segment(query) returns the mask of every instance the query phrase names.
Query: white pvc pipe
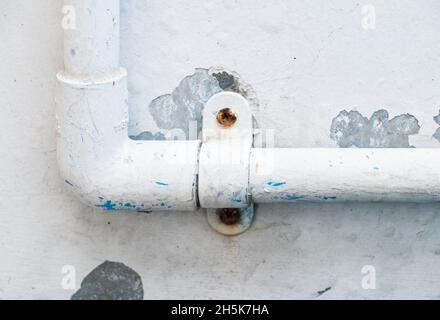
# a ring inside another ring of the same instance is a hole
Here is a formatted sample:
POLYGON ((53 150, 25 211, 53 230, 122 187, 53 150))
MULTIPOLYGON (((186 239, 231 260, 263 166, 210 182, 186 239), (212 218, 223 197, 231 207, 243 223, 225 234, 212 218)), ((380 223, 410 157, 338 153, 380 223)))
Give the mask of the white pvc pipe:
POLYGON ((120 11, 120 4, 119 0, 65 0, 66 16, 66 20, 69 24, 64 25, 65 30, 64 37, 64 59, 65 69, 69 74, 86 76, 105 75, 119 69, 120 56, 120 27, 119 23, 120 11))
POLYGON ((252 200, 257 203, 311 201, 440 201, 440 150, 436 149, 253 149, 249 152, 252 139, 250 113, 239 106, 244 102, 228 93, 211 98, 211 102, 221 98, 234 99, 220 102, 205 109, 204 130, 215 129, 214 133, 204 132, 204 146, 200 160, 200 183, 198 188, 197 181, 200 141, 132 141, 127 136, 128 108, 126 71, 119 66, 119 0, 68 0, 64 3, 75 10, 75 28, 65 30, 65 69, 58 74, 60 94, 57 100, 58 136, 58 154, 60 170, 65 182, 86 204, 109 210, 134 210, 141 211, 170 210, 196 210, 199 192, 202 207, 214 208, 244 207, 252 200), (246 136, 243 140, 236 129, 220 130, 215 122, 215 110, 224 104, 236 110, 238 115, 237 130, 241 121, 248 120, 245 130, 246 136), (220 147, 232 140, 225 150, 239 163, 221 163, 221 159, 225 154, 220 147), (223 130, 226 135, 225 139, 221 138, 223 130))
POLYGON ((334 149, 253 149, 251 153, 250 186, 253 200, 257 203, 311 201, 410 201, 417 202, 440 201, 440 149, 334 149))
POLYGON ((60 93, 57 102, 58 136, 57 147, 60 170, 67 186, 76 192, 84 202, 95 207, 111 210, 135 210, 148 212, 158 210, 195 210, 197 206, 197 196, 196 187, 198 164, 199 141, 134 141, 129 139, 127 130, 128 120, 128 107, 126 71, 119 66, 118 26, 111 23, 119 20, 119 0, 70 0, 65 2, 75 7, 76 16, 79 21, 77 30, 65 30, 65 70, 59 73, 60 93), (76 53, 71 56, 69 48, 75 48, 76 53))

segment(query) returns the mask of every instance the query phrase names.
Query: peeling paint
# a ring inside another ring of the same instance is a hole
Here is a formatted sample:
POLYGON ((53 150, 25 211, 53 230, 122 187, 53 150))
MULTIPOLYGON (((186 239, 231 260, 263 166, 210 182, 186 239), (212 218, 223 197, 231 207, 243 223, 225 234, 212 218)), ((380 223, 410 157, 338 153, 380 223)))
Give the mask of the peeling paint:
POLYGON ((142 133, 136 136, 131 136, 130 138, 137 141, 148 140, 155 140, 159 141, 166 140, 166 136, 163 134, 159 132, 158 133, 154 133, 147 131, 146 132, 142 132, 142 133))
POLYGON ((245 82, 239 73, 223 68, 209 68, 209 74, 216 78, 222 90, 234 92, 240 94, 248 100, 250 104, 251 110, 256 111, 259 107, 259 102, 256 93, 251 85, 245 82))
POLYGON ((217 80, 213 76, 209 75, 208 70, 204 69, 197 69, 193 75, 188 76, 181 81, 179 85, 171 94, 163 95, 152 101, 148 108, 159 129, 170 130, 181 129, 189 138, 190 121, 197 121, 197 133, 201 128, 202 111, 205 104, 213 95, 222 91, 217 80))
POLYGON ((343 148, 348 148, 353 146, 361 148, 407 148, 412 147, 409 143, 409 135, 413 135, 418 133, 420 129, 419 121, 413 115, 407 114, 400 115, 389 120, 389 113, 385 110, 380 110, 375 112, 369 119, 357 111, 350 111, 342 110, 339 114, 333 121, 331 127, 331 138, 336 141, 339 146, 343 148))
POLYGON ((284 193, 273 197, 274 200, 290 201, 295 202, 293 201, 298 201, 305 200, 305 197, 300 195, 289 193, 284 193))
POLYGON ((438 115, 434 117, 434 121, 439 125, 440 125, 440 111, 439 109, 439 114, 438 115))
POLYGON ((181 134, 187 139, 194 140, 201 136, 202 117, 202 113, 205 103, 214 95, 223 91, 232 91, 240 94, 246 98, 254 109, 258 107, 258 100, 254 91, 251 86, 245 83, 237 73, 220 68, 213 68, 209 69, 198 68, 195 73, 184 78, 173 92, 159 97, 153 100, 150 104, 148 108, 160 132, 154 132, 146 131, 136 136, 130 137, 135 140, 165 140, 174 139, 176 135, 180 138, 181 134), (197 137, 193 137, 194 132, 197 132, 197 137))
POLYGON ((96 208, 102 209, 108 211, 115 211, 134 210, 140 213, 151 213, 153 209, 149 208, 145 208, 144 204, 139 205, 134 203, 128 202, 115 202, 111 200, 107 200, 103 197, 102 196, 98 197, 100 204, 95 205, 96 208))
POLYGON ((433 136, 434 138, 440 142, 440 128, 438 128, 433 136))
MULTIPOLYGON (((440 142, 440 128, 438 128, 434 134, 433 137, 440 142)), ((440 125, 440 111, 439 109, 439 113, 438 115, 434 117, 434 121, 439 125, 440 125)))
POLYGON ((139 274, 132 269, 121 263, 107 261, 97 267, 82 280, 81 287, 71 298, 71 300, 143 300, 144 294, 142 280, 139 274))

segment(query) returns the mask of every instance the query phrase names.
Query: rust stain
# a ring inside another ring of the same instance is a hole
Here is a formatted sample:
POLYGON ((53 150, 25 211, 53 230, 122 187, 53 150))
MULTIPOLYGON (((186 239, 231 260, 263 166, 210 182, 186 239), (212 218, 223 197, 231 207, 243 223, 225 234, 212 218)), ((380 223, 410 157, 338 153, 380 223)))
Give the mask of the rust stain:
POLYGON ((227 128, 231 127, 235 124, 237 120, 237 116, 230 108, 226 107, 227 108, 224 108, 219 111, 218 112, 216 117, 217 121, 222 127, 227 128))

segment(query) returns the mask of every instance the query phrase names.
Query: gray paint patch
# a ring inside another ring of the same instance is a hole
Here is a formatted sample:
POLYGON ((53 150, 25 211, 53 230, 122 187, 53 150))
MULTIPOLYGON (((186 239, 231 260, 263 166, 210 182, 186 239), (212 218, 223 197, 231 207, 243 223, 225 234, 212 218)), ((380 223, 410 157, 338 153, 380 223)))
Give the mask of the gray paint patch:
POLYGON ((177 88, 170 94, 159 97, 151 102, 149 106, 149 110, 152 115, 155 122, 160 129, 171 130, 179 129, 183 131, 188 138, 190 123, 196 120, 198 132, 201 128, 202 111, 205 104, 213 95, 222 91, 216 78, 210 75, 206 69, 197 69, 195 73, 183 79, 177 88))
POLYGON ((144 132, 136 136, 131 136, 130 138, 137 141, 148 140, 166 140, 166 138, 164 134, 160 133, 154 133, 147 131, 148 132, 144 132))
MULTIPOLYGON (((438 128, 433 136, 434 138, 440 142, 440 128, 438 128)), ((439 125, 440 125, 440 112, 439 110, 439 115, 438 115, 434 117, 434 121, 439 125)))
POLYGON ((440 111, 439 109, 439 114, 433 118, 435 122, 439 125, 440 125, 440 111))
POLYGON ((238 73, 221 68, 212 68, 209 70, 209 74, 216 78, 222 90, 227 91, 235 92, 240 94, 247 99, 250 104, 251 110, 255 111, 259 110, 259 102, 256 94, 252 86, 245 82, 242 78, 238 73))
POLYGON ((211 74, 216 78, 222 90, 227 91, 238 93, 247 98, 251 96, 250 91, 248 86, 244 85, 238 75, 231 72, 221 71, 217 71, 211 70, 211 74))
POLYGON ((73 300, 143 300, 143 287, 141 278, 135 271, 121 263, 106 261, 93 270, 92 272, 85 277, 81 284, 81 288, 70 298, 73 300))
POLYGON ((440 142, 440 128, 438 129, 437 129, 433 136, 434 138, 440 142))
POLYGON ((374 112, 370 119, 355 111, 350 111, 342 110, 339 114, 333 121, 331 127, 331 138, 336 141, 339 146, 343 148, 348 148, 353 146, 361 148, 407 148, 412 147, 409 143, 409 135, 413 135, 418 133, 420 129, 419 121, 413 116, 409 114, 400 115, 389 120, 389 113, 385 110, 381 110, 374 112))
POLYGON ((237 73, 218 68, 204 69, 198 68, 195 73, 184 78, 176 89, 170 94, 161 96, 152 101, 149 106, 149 110, 157 126, 162 132, 155 133, 151 132, 144 132, 137 136, 131 138, 135 140, 162 140, 175 139, 176 136, 180 138, 182 133, 186 138, 195 139, 195 137, 190 137, 190 132, 197 130, 197 137, 200 137, 202 122, 202 113, 205 103, 214 95, 223 91, 232 91, 240 94, 249 100, 251 107, 255 110, 258 106, 258 100, 251 86, 245 83, 237 73), (194 129, 190 130, 191 125, 194 129))

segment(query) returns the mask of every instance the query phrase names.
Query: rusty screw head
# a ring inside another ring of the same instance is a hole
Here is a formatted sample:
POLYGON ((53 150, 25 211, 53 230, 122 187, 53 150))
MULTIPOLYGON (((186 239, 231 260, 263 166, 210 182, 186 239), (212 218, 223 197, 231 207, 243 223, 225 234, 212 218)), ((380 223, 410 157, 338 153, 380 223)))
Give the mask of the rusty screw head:
POLYGON ((219 209, 219 217, 222 223, 229 226, 234 225, 239 223, 240 221, 241 214, 240 213, 240 209, 235 208, 232 208, 228 209, 219 209))
POLYGON ((218 123, 223 127, 227 128, 231 127, 235 124, 237 120, 237 116, 230 108, 226 107, 218 111, 216 118, 218 123))

